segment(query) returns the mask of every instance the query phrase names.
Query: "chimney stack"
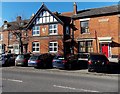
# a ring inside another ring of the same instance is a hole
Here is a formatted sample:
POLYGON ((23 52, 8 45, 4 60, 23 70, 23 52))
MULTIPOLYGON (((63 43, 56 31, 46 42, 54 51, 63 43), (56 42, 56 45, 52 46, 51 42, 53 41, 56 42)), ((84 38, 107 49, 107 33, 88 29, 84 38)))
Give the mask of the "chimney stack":
POLYGON ((16 22, 20 22, 21 20, 21 16, 17 16, 16 20, 18 21, 16 22))
POLYGON ((76 2, 74 2, 73 9, 73 14, 76 15, 77 13, 77 7, 76 2))
POLYGON ((4 23, 5 24, 8 22, 5 20, 4 23))

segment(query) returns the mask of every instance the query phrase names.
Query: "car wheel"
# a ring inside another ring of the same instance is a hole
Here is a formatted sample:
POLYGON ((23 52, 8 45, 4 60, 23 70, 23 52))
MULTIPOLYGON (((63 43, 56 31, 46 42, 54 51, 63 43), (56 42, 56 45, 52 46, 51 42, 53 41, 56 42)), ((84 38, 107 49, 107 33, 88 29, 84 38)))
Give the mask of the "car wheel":
POLYGON ((93 72, 94 70, 90 68, 88 68, 88 72, 93 72))

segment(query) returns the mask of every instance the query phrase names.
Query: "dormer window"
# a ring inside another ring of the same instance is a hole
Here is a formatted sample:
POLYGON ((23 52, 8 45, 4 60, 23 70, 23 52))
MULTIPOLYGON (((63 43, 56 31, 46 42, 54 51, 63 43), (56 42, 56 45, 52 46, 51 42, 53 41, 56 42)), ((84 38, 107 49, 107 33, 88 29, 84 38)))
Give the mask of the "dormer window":
POLYGON ((8 25, 6 24, 4 24, 4 29, 7 29, 8 25))

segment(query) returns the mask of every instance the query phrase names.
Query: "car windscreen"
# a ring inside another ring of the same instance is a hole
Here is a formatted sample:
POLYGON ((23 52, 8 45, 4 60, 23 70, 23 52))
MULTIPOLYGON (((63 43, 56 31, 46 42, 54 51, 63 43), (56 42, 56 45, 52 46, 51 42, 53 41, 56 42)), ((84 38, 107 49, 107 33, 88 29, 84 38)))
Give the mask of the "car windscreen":
POLYGON ((108 60, 106 56, 102 55, 91 55, 91 59, 94 60, 108 60))
POLYGON ((32 56, 31 55, 30 60, 38 60, 39 58, 39 56, 32 56))
POLYGON ((16 59, 16 60, 20 59, 24 59, 24 55, 18 55, 16 59))

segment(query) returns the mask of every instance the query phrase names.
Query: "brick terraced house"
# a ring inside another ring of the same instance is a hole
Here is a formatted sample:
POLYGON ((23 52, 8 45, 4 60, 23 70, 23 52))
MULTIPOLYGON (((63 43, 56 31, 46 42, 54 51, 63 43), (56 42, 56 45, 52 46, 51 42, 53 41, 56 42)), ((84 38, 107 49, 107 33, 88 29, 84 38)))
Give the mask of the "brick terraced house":
POLYGON ((27 51, 27 46, 28 46, 26 34, 27 34, 24 29, 29 20, 22 20, 20 16, 19 15, 16 19, 16 21, 10 22, 4 21, 4 24, 2 25, 0 35, 1 39, 0 43, 1 41, 0 46, 0 53, 5 53, 6 51, 9 52, 17 54, 21 53, 20 52, 21 46, 20 48, 20 43, 19 39, 20 40, 19 38, 21 38, 23 49, 25 51, 27 51), (20 37, 18 36, 19 34, 20 36, 20 37))
MULTIPOLYGON (((69 54, 80 53, 87 53, 92 52, 103 53, 109 58, 116 58, 120 52, 120 14, 119 5, 97 8, 89 9, 77 11, 77 7, 76 3, 74 3, 72 12, 59 13, 57 12, 51 12, 43 3, 42 5, 35 15, 30 19, 25 28, 25 33, 27 30, 27 37, 29 37, 25 42, 26 45, 27 43, 26 50, 27 52, 38 53, 53 53, 64 54, 65 56, 69 54)), ((4 32, 2 36, 3 40, 11 40, 7 38, 9 37, 5 37, 4 32)), ((8 46, 8 42, 4 42, 2 43, 6 45, 7 48, 11 45, 8 46)), ((12 47, 14 43, 11 43, 12 47)))
POLYGON ((30 39, 29 38, 29 42, 28 46, 29 44, 28 50, 33 53, 50 53, 69 54, 70 52, 71 45, 69 43, 65 43, 65 41, 71 38, 70 30, 71 18, 73 14, 74 13, 70 12, 60 14, 57 12, 51 12, 43 3, 41 7, 30 21, 28 24, 27 29, 29 33, 28 32, 30 39))
POLYGON ((74 31, 74 35, 75 39, 78 44, 78 53, 85 52, 85 53, 92 52, 104 53, 108 58, 114 58, 118 56, 119 53, 120 55, 120 14, 119 5, 114 5, 116 6, 111 6, 99 8, 90 9, 78 11, 77 10, 77 14, 72 16, 73 21, 74 19, 74 24, 78 30, 74 31))

